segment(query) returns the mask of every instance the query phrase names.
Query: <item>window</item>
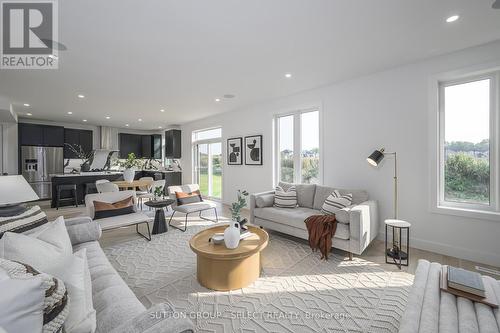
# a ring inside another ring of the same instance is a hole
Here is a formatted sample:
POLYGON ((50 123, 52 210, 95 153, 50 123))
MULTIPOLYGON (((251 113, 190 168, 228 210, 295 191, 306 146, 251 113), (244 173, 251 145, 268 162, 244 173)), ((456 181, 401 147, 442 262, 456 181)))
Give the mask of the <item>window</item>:
POLYGON ((487 211, 498 211, 498 188, 497 184, 498 168, 497 158, 498 154, 498 106, 496 102, 498 91, 498 72, 487 75, 455 81, 443 82, 440 86, 440 123, 439 196, 439 205, 444 206, 487 211))
POLYGON ((222 142, 221 138, 222 134, 221 128, 215 128, 206 130, 196 131, 192 133, 193 152, 193 178, 195 183, 199 184, 201 193, 203 196, 217 199, 221 199, 222 195, 222 142))
POLYGON ((319 112, 316 108, 312 110, 300 111, 289 114, 277 116, 275 120, 276 132, 276 149, 277 153, 276 160, 276 179, 280 181, 296 183, 320 183, 321 176, 320 159, 320 139, 319 112))

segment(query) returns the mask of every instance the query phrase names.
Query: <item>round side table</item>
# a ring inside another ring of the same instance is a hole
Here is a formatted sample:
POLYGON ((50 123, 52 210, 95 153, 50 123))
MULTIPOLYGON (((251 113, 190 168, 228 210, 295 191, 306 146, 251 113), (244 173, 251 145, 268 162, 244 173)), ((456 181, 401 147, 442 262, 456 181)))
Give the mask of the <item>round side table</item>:
POLYGON ((385 262, 388 264, 393 264, 397 265, 400 270, 402 266, 408 266, 409 262, 409 236, 411 224, 407 221, 395 219, 385 219, 385 262), (392 235, 392 240, 391 244, 388 244, 388 231, 391 227, 392 235), (403 237, 406 233, 406 242, 407 243, 403 244, 403 237), (389 258, 392 258, 392 261, 389 261, 389 258))
POLYGON ((150 200, 144 203, 146 206, 150 207, 155 208, 155 215, 152 233, 153 235, 163 233, 169 231, 167 226, 165 217, 164 208, 167 207, 175 202, 175 200, 166 198, 168 199, 154 200, 150 200))

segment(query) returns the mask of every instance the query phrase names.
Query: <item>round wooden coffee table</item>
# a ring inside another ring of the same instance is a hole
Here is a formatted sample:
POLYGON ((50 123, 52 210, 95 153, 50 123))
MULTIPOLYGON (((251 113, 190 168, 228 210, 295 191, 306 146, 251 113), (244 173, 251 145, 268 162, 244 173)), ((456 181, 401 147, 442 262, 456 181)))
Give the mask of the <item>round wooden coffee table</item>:
POLYGON ((243 288, 255 281, 260 276, 261 266, 261 258, 260 253, 268 244, 269 237, 266 231, 257 227, 248 226, 250 232, 255 233, 250 237, 240 241, 238 248, 234 249, 227 249, 223 243, 216 245, 209 241, 210 237, 215 233, 223 233, 228 226, 227 224, 206 229, 193 236, 190 241, 190 247, 197 255, 197 278, 200 284, 212 290, 226 291, 243 288))

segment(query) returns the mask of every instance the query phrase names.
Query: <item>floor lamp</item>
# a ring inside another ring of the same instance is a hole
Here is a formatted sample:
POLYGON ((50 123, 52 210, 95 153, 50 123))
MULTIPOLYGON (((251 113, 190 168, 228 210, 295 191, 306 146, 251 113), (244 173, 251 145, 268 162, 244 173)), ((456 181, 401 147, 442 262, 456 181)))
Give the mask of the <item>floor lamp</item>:
MULTIPOLYGON (((398 218, 398 187, 397 164, 397 152, 385 152, 385 148, 383 148, 374 151, 367 159, 367 162, 374 166, 378 166, 383 159, 384 159, 385 155, 394 155, 394 174, 393 178, 394 184, 394 201, 393 203, 394 207, 394 211, 393 218, 396 219, 398 218)), ((399 254, 400 247, 399 249, 400 240, 398 239, 398 234, 396 233, 396 237, 394 242, 394 246, 391 252, 387 254, 393 257, 397 257, 399 254)))

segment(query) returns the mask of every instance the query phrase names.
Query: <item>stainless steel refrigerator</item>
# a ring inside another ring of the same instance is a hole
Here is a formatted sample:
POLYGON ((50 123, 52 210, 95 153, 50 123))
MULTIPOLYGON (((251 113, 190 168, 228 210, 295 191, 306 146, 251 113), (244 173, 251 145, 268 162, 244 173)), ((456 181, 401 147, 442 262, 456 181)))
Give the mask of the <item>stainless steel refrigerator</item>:
POLYGON ((50 175, 55 174, 62 174, 64 171, 63 162, 63 148, 60 147, 21 146, 21 162, 22 174, 41 199, 48 199, 52 197, 51 184, 51 180, 50 175))

